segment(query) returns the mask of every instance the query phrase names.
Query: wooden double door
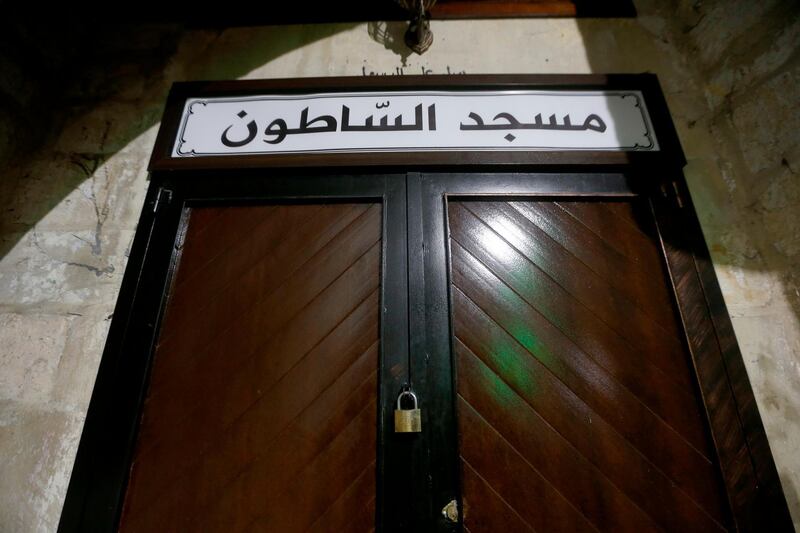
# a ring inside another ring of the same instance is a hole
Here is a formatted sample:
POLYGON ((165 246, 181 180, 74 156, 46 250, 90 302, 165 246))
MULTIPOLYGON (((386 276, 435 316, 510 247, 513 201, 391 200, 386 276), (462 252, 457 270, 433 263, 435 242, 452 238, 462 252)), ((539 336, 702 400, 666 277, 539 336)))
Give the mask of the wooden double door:
POLYGON ((731 529, 732 516, 707 413, 675 295, 651 196, 630 186, 636 176, 620 174, 413 174, 385 175, 290 175, 265 179, 249 174, 230 178, 181 176, 162 182, 157 196, 150 280, 154 293, 135 305, 131 320, 142 323, 138 350, 149 353, 145 363, 128 363, 134 397, 118 429, 126 445, 108 471, 121 487, 109 515, 120 531, 272 531, 276 532, 459 531, 477 532, 574 531, 719 531, 731 529), (408 384, 418 395, 423 428, 420 434, 395 434, 392 418, 398 394, 408 384))

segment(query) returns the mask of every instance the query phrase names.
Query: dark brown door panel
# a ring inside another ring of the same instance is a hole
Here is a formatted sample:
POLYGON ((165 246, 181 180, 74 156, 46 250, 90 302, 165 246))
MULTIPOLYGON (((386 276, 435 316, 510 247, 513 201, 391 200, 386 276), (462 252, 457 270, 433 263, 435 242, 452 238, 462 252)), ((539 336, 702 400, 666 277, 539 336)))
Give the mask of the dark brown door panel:
POLYGON ((154 357, 119 531, 371 531, 375 526, 377 405, 379 359, 382 210, 378 202, 192 208, 183 240, 177 244, 182 250, 154 357))
POLYGON ((639 201, 516 200, 512 201, 465 200, 448 202, 458 430, 465 528, 471 531, 502 531, 512 522, 526 531, 648 531, 727 531, 731 516, 688 351, 684 345, 656 235, 646 204, 639 201))

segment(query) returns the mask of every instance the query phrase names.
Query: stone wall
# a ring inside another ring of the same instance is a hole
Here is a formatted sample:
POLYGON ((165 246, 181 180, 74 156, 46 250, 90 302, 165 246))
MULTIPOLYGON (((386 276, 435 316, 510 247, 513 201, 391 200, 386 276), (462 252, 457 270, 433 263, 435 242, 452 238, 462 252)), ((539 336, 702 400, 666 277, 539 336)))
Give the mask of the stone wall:
MULTIPOLYGON (((800 238, 800 28, 800 4, 790 0, 768 0, 760 3, 744 0, 680 1, 678 6, 677 47, 692 69, 697 88, 704 96, 708 110, 691 125, 692 130, 713 140, 713 145, 694 156, 685 170, 722 287, 787 497, 797 527, 800 520, 800 463, 797 459, 800 448, 800 238)), ((685 136, 684 145, 692 145, 693 136, 685 136)))
POLYGON ((797 121, 797 8, 790 2, 664 2, 640 0, 639 19, 474 21, 433 22, 436 44, 423 56, 408 56, 402 44, 403 24, 393 23, 185 30, 172 26, 91 28, 45 32, 22 25, 11 30, 28 37, 25 50, 3 48, 0 54, 0 164, 10 161, 0 177, 0 404, 0 531, 53 531, 57 524, 85 413, 147 182, 146 166, 168 87, 176 80, 433 73, 656 72, 660 77, 689 162, 686 173, 736 330, 795 521, 800 520, 800 459, 795 451, 800 447, 800 298, 798 294, 800 223, 792 214, 800 200, 797 121), (63 66, 38 71, 29 64, 31 55, 63 66), (30 139, 16 134, 28 120, 30 139))

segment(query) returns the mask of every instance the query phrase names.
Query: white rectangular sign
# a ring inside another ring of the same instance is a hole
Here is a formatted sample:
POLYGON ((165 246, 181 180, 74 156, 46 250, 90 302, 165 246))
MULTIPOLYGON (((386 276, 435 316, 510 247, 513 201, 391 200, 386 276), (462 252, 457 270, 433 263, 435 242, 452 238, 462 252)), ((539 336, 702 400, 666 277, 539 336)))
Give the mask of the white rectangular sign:
POLYGON ((550 151, 575 150, 658 151, 659 147, 641 92, 636 91, 489 91, 471 92, 453 91, 363 92, 296 95, 271 95, 217 98, 193 98, 186 101, 172 157, 251 154, 361 152, 468 151, 476 150, 507 151, 529 150, 550 151))

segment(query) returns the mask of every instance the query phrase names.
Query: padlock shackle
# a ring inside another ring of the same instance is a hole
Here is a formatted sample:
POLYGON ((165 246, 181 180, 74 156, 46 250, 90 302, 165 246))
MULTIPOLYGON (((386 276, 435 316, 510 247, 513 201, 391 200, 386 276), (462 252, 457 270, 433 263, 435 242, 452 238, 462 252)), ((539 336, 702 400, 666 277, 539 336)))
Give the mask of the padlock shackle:
POLYGON ((418 399, 416 395, 412 390, 406 390, 401 392, 398 396, 397 401, 397 411, 402 410, 401 405, 401 400, 406 396, 411 396, 413 403, 413 409, 418 409, 418 399))

